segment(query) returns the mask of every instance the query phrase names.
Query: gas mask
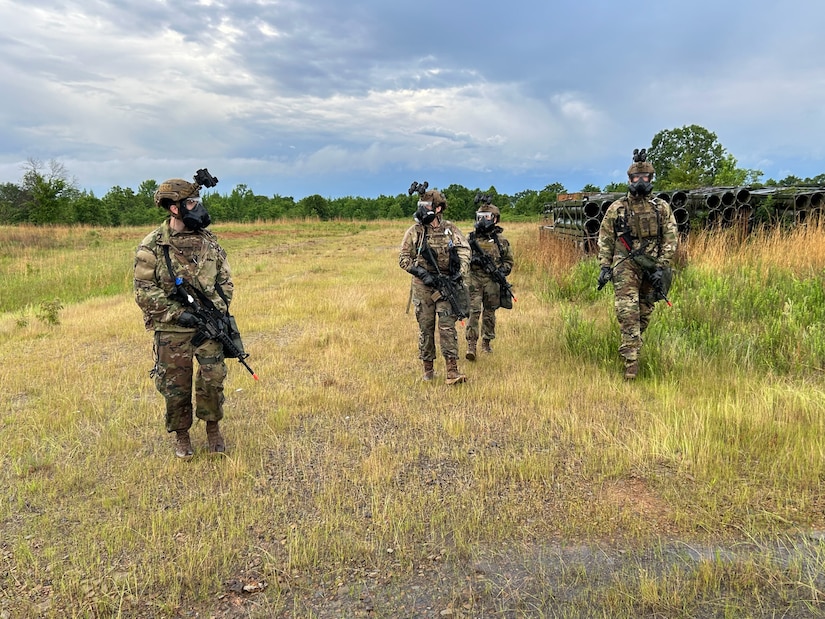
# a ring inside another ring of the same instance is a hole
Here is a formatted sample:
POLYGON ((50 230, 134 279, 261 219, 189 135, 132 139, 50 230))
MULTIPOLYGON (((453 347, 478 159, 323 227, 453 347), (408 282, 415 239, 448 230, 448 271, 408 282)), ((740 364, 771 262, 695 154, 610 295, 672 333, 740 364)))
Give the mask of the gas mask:
POLYGON ((496 225, 494 213, 490 212, 482 212, 480 211, 476 213, 475 231, 478 234, 486 235, 493 231, 496 225))
POLYGON ((211 222, 211 219, 208 212, 199 198, 189 198, 181 202, 179 210, 182 214, 181 220, 188 230, 198 231, 209 226, 211 222), (190 209, 187 206, 187 202, 196 202, 195 206, 190 209))
POLYGON ((648 174, 631 174, 629 178, 630 181, 628 185, 629 192, 632 196, 641 197, 649 195, 652 191, 652 182, 651 184, 652 175, 648 174))
POLYGON ((436 214, 431 202, 427 201, 419 201, 417 209, 414 218, 415 221, 423 225, 428 225, 436 218, 436 214))

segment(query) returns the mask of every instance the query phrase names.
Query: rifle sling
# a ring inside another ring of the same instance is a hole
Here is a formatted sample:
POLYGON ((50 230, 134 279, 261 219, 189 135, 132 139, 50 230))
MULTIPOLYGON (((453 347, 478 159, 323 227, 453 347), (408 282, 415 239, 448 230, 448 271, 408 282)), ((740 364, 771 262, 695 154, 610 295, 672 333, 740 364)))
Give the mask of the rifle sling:
MULTIPOLYGON (((221 313, 208 297, 200 290, 196 287, 191 285, 187 287, 194 292, 201 302, 211 311, 221 313)), ((176 276, 172 266, 168 245, 163 245, 164 256, 168 271, 173 282, 177 282, 176 276)), ((219 283, 217 281, 215 286, 218 293, 227 306, 226 314, 228 315, 229 303, 219 283)), ((187 284, 186 280, 181 278, 184 284, 187 284)), ((180 287, 176 284, 176 289, 180 287)))

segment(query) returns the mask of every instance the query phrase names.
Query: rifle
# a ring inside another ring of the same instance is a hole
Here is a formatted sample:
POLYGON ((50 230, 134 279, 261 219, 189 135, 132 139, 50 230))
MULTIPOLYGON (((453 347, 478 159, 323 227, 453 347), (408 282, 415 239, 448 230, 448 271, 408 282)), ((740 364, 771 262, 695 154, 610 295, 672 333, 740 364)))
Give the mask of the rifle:
MULTIPOLYGON (((469 243, 473 251, 473 256, 472 261, 477 263, 482 269, 486 273, 499 285, 501 292, 500 297, 507 299, 508 297, 517 302, 517 300, 512 290, 512 287, 504 275, 495 264, 493 258, 481 249, 476 240, 475 233, 471 233, 469 239, 469 243)), ((512 303, 502 304, 505 309, 511 309, 512 303)))
POLYGON ((426 241, 426 228, 425 228, 421 246, 423 250, 425 247, 427 252, 423 252, 425 259, 436 269, 435 283, 435 287, 439 297, 433 297, 436 302, 440 298, 446 299, 449 303, 453 312, 463 324, 463 320, 469 317, 469 315, 458 301, 456 289, 457 283, 449 276, 442 274, 431 248, 426 241))
MULTIPOLYGON (((637 250, 632 250, 630 245, 623 234, 617 237, 628 252, 623 258, 610 268, 609 272, 609 276, 605 282, 598 285, 596 290, 601 290, 612 277, 614 269, 627 260, 631 259, 644 269, 645 273, 651 273, 651 269, 635 259, 644 254, 646 245, 642 245, 637 250)), ((654 290, 657 296, 656 301, 663 299, 670 308, 672 304, 665 293, 661 280, 657 282, 652 282, 654 290)))
POLYGON ((225 350, 225 356, 231 358, 237 358, 238 362, 246 368, 255 380, 259 380, 258 376, 245 360, 250 356, 233 339, 229 334, 231 327, 228 323, 230 317, 224 314, 210 303, 211 308, 200 302, 185 289, 183 278, 178 276, 175 280, 176 292, 174 296, 185 305, 190 308, 199 326, 198 331, 192 340, 193 345, 198 346, 208 339, 218 340, 225 350))

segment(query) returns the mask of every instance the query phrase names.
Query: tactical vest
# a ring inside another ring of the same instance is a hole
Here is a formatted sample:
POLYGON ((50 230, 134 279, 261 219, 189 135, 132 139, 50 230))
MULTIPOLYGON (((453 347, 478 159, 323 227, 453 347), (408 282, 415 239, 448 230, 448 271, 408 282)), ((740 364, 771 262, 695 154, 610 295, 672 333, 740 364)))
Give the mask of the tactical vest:
POLYGON ((456 264, 458 259, 454 248, 455 242, 452 227, 449 221, 442 221, 440 226, 436 228, 421 226, 417 233, 416 239, 417 257, 416 264, 434 273, 435 269, 422 253, 427 251, 423 243, 430 248, 435 259, 441 274, 456 275, 460 269, 460 264, 456 264), (451 261, 451 254, 454 256, 451 261))
POLYGON ((621 221, 625 222, 633 239, 641 241, 644 245, 648 245, 655 239, 660 250, 663 233, 662 218, 660 210, 662 202, 660 198, 653 198, 644 201, 645 206, 649 204, 649 208, 637 206, 636 210, 631 210, 628 198, 622 198, 623 204, 617 213, 616 224, 614 235, 618 238, 624 231, 619 229, 621 221))

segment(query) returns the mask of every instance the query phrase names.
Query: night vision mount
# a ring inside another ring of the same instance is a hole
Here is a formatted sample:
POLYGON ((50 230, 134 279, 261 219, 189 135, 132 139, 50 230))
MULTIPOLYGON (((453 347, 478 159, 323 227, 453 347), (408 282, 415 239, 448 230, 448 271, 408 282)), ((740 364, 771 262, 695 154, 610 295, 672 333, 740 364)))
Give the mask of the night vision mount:
POLYGON ((413 181, 408 191, 408 195, 411 195, 418 192, 419 196, 423 196, 429 186, 427 181, 420 183, 413 181))
POLYGON ((210 174, 207 168, 198 169, 193 178, 196 184, 210 188, 215 186, 220 180, 210 174))
POLYGON ((647 161, 647 153, 646 149, 634 149, 633 154, 633 163, 639 163, 647 161))
POLYGON ((492 204, 492 197, 486 194, 477 193, 474 198, 474 204, 484 204, 488 205, 492 204))

